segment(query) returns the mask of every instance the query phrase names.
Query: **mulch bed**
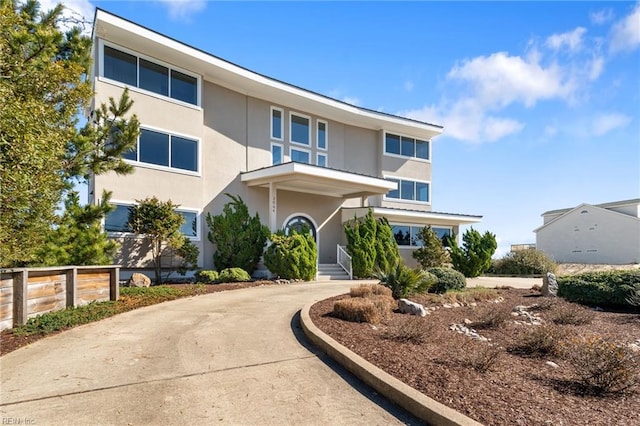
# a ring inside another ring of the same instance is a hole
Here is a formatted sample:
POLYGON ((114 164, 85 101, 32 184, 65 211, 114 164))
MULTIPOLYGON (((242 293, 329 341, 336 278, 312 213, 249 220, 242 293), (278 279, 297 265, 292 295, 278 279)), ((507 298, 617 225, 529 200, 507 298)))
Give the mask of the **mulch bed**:
MULTIPOLYGON (((503 289, 497 291, 504 301, 496 303, 490 301, 478 302, 476 306, 445 308, 439 303, 438 308, 424 318, 396 313, 380 324, 354 323, 335 318, 331 314, 335 300, 346 296, 328 299, 313 305, 310 312, 312 321, 322 330, 346 347, 397 378, 432 398, 486 425, 640 425, 640 390, 637 384, 627 393, 603 396, 585 395, 584 388, 577 387, 571 366, 561 356, 527 357, 509 351, 528 328, 537 326, 515 323, 516 318, 510 315, 502 326, 477 331, 483 336, 489 338, 492 345, 474 340, 449 328, 451 324, 478 320, 493 310, 506 310, 509 314, 516 305, 543 304, 545 299, 532 290, 503 289), (496 361, 492 362, 490 371, 480 373, 470 366, 488 352, 487 347, 502 348, 496 361), (427 336, 421 343, 397 341, 398 336, 414 335, 417 327, 427 336), (553 361, 558 367, 549 366, 546 361, 553 361)), ((586 325, 557 325, 571 336, 578 337, 599 334, 620 343, 627 344, 640 339, 640 312, 593 312, 593 321, 586 325)), ((554 309, 574 309, 578 306, 554 298, 553 308, 536 312, 543 318, 553 318, 554 309)), ((435 307, 436 303, 423 296, 416 296, 411 300, 435 307)))
MULTIPOLYGON (((0 332, 0 356, 7 354, 19 348, 30 344, 45 337, 51 336, 59 333, 65 330, 53 332, 44 335, 38 334, 23 336, 18 336, 14 335, 11 329, 7 329, 0 332)), ((237 283, 226 283, 206 285, 202 286, 202 294, 216 293, 218 292, 270 285, 277 285, 276 281, 266 280, 237 283)), ((179 288, 188 286, 191 284, 166 284, 169 286, 179 288)), ((129 310, 134 309, 148 305, 131 306, 129 310)))

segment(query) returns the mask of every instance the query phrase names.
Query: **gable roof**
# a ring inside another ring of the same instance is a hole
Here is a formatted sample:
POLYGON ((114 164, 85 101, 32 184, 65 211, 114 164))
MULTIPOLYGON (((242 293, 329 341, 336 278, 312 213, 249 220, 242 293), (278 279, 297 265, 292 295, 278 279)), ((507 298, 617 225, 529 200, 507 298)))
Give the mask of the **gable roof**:
POLYGON ((311 112, 324 118, 369 129, 394 131, 428 139, 442 134, 442 126, 357 106, 266 76, 230 62, 198 48, 189 45, 99 8, 96 8, 92 33, 92 38, 102 38, 177 65, 199 74, 206 80, 243 94, 303 111, 311 112))
POLYGON ((627 200, 625 201, 608 203, 596 205, 592 205, 587 203, 583 203, 573 208, 567 209, 554 210, 543 213, 542 216, 553 214, 559 214, 559 215, 541 226, 532 231, 537 233, 540 230, 554 223, 578 210, 588 207, 603 211, 603 212, 623 218, 635 219, 636 221, 640 221, 640 218, 613 210, 610 210, 611 207, 615 207, 623 205, 636 204, 640 203, 640 199, 633 200, 627 200))

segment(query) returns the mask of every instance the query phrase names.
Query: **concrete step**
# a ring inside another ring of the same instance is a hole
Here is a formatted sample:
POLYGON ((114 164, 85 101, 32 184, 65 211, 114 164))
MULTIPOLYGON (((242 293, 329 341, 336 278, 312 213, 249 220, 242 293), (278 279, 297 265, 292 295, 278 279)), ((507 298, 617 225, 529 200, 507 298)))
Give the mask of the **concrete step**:
POLYGON ((349 280, 348 274, 339 265, 335 264, 319 264, 318 268, 317 281, 341 280, 349 280))

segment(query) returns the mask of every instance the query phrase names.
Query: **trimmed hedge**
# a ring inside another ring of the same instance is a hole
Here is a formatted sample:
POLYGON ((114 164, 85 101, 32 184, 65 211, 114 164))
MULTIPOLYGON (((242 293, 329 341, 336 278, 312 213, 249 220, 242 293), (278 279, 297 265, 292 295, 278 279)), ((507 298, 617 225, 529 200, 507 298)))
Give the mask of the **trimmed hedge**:
POLYGON ((201 283, 209 284, 214 283, 219 280, 219 275, 217 271, 213 270, 200 270, 202 271, 198 271, 195 275, 195 278, 196 282, 201 283))
POLYGON ((609 271, 584 273, 572 276, 562 276, 558 278, 558 296, 562 297, 569 301, 583 304, 605 306, 631 306, 628 300, 635 288, 640 287, 640 270, 626 270, 622 271, 609 271))
POLYGON ((463 274, 453 269, 442 267, 435 267, 426 269, 427 272, 435 276, 437 279, 436 283, 430 287, 429 292, 436 293, 444 293, 450 290, 464 290, 466 287, 466 279, 463 274))
POLYGON ((218 277, 218 281, 223 283, 236 282, 246 282, 251 281, 251 277, 248 272, 240 268, 235 267, 233 268, 228 268, 224 269, 220 272, 218 277))

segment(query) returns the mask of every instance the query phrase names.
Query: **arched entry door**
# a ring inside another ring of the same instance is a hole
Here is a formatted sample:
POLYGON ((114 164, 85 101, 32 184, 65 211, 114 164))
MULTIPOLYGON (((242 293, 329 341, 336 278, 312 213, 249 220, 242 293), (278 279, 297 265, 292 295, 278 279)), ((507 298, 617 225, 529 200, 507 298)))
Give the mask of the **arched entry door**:
POLYGON ((301 215, 297 215, 290 218, 286 223, 284 227, 284 230, 287 235, 294 230, 298 232, 302 232, 305 230, 309 230, 311 233, 315 241, 317 242, 316 228, 313 222, 307 217, 301 215))

